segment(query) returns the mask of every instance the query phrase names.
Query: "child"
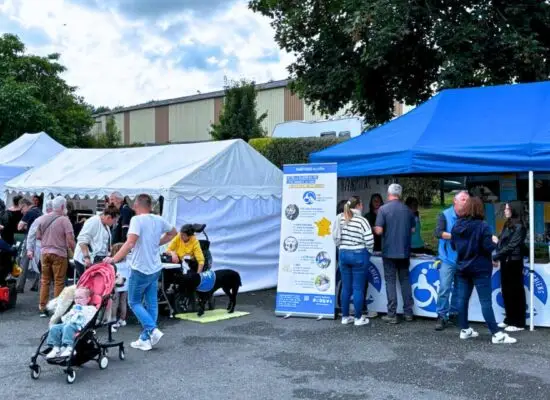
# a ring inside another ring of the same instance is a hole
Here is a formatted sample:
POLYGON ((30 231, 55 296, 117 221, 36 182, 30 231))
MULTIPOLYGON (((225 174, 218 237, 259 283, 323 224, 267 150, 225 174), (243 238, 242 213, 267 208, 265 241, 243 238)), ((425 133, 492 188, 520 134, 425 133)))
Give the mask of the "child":
POLYGON ((77 288, 75 292, 75 296, 74 300, 75 304, 68 313, 61 317, 62 323, 51 326, 48 335, 47 344, 53 348, 46 356, 46 358, 65 357, 71 356, 73 349, 75 336, 87 323, 91 321, 97 311, 96 307, 92 305, 88 305, 90 301, 91 293, 89 289, 85 288, 77 288))
MULTIPOLYGON (((116 264, 117 274, 121 277, 125 278, 123 287, 116 287, 116 294, 114 298, 111 314, 111 320, 115 320, 118 322, 112 326, 112 332, 116 332, 118 328, 126 326, 126 322, 128 302, 128 286, 131 269, 125 258, 120 263, 116 264)), ((118 243, 113 245, 111 251, 111 256, 113 256, 119 251, 123 244, 124 243, 118 243)))

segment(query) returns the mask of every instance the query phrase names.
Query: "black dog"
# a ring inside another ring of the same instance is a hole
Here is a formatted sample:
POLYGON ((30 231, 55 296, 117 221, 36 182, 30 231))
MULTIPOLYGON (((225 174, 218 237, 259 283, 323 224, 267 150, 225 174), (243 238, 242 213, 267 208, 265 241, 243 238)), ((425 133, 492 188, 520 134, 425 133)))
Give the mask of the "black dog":
POLYGON ((176 279, 179 291, 182 293, 189 293, 196 292, 198 299, 199 307, 198 316, 203 316, 205 309, 205 305, 211 298, 216 291, 221 288, 229 298, 229 302, 227 307, 228 313, 233 313, 236 305, 236 301, 239 288, 242 285, 241 278, 238 272, 228 269, 221 269, 223 270, 210 271, 202 275, 213 273, 215 276, 215 282, 213 286, 210 290, 206 291, 197 290, 201 284, 202 277, 201 274, 191 271, 186 274, 179 275, 176 279))

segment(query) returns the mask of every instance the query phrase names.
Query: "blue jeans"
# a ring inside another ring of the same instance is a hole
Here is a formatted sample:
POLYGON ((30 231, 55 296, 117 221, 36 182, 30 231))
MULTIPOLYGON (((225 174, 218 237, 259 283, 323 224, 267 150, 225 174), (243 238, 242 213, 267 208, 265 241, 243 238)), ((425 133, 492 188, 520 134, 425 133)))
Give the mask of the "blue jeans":
POLYGON ((436 310, 438 317, 447 320, 449 315, 454 315, 458 314, 458 308, 457 304, 458 298, 458 288, 456 275, 457 267, 447 263, 442 262, 439 271, 439 277, 440 284, 438 292, 437 304, 437 308, 436 310))
POLYGON ((141 340, 148 340, 153 330, 157 327, 158 309, 158 282, 161 271, 148 275, 142 273, 133 269, 129 278, 128 295, 128 303, 130 307, 143 327, 143 330, 140 336, 141 340))
POLYGON ((365 284, 367 277, 367 266, 370 259, 370 253, 365 249, 360 250, 340 250, 339 257, 339 266, 341 274, 342 284, 341 302, 342 308, 342 317, 349 317, 350 300, 353 293, 353 299, 355 318, 361 318, 363 306, 365 301, 365 284))
POLYGON ((52 347, 56 346, 59 347, 64 346, 68 346, 73 347, 74 343, 75 336, 79 329, 76 324, 65 324, 63 323, 54 325, 50 328, 47 339, 47 344, 52 347))
POLYGON ((494 334, 499 331, 495 318, 492 306, 492 295, 491 272, 475 272, 467 270, 457 272, 458 300, 459 319, 460 329, 469 329, 468 314, 469 301, 474 287, 476 288, 481 306, 483 316, 491 333, 494 334))

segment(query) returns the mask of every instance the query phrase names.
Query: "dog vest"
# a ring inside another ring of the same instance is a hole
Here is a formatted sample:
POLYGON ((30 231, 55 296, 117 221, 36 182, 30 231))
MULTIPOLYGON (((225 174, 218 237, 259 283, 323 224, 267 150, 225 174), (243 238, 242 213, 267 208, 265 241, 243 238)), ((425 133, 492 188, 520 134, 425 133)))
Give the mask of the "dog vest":
POLYGON ((200 276, 201 280, 199 285, 196 290, 200 292, 208 292, 212 290, 215 284, 216 280, 216 276, 214 271, 206 271, 208 272, 200 273, 200 276))

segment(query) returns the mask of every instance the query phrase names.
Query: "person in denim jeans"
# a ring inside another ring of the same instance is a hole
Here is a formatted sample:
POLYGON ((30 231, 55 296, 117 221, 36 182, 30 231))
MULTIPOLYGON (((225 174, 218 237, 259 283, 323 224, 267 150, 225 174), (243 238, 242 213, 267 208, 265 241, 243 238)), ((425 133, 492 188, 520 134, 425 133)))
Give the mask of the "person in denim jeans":
POLYGON ((145 351, 151 350, 153 346, 157 344, 164 334, 157 328, 158 308, 157 287, 162 268, 162 264, 160 258, 159 247, 171 241, 177 234, 177 230, 161 217, 151 213, 152 207, 152 199, 149 195, 143 194, 136 197, 134 205, 136 216, 131 219, 127 239, 121 249, 112 257, 105 258, 104 262, 115 265, 119 263, 132 251, 129 258, 129 262, 131 269, 128 288, 128 300, 130 307, 143 327, 140 337, 135 341, 131 343, 131 347, 145 351))
POLYGON ((439 215, 436 228, 435 235, 439 240, 438 255, 440 261, 439 268, 440 284, 438 292, 437 305, 437 320, 435 328, 438 332, 444 330, 450 322, 455 324, 458 313, 457 302, 458 296, 457 292, 458 288, 455 275, 457 269, 456 260, 456 253, 450 246, 451 232, 458 218, 457 213, 460 207, 463 207, 470 195, 465 191, 461 191, 455 195, 452 206, 439 215))
POLYGON ((345 204, 343 213, 339 215, 338 221, 339 227, 339 236, 336 240, 339 247, 339 266, 342 282, 341 302, 342 306, 342 324, 347 325, 352 323, 357 327, 369 324, 369 319, 362 314, 365 296, 365 285, 367 277, 367 267, 374 244, 374 240, 371 228, 367 220, 360 215, 363 207, 361 200, 358 196, 352 196, 345 204), (350 317, 350 301, 353 294, 354 317, 350 317))
POLYGON ((477 291, 483 316, 492 335, 492 344, 501 344, 516 343, 516 339, 512 338, 500 330, 496 322, 492 306, 492 289, 491 280, 493 267, 492 254, 496 247, 490 228, 484 220, 484 206, 480 198, 471 197, 459 211, 460 218, 455 224, 451 232, 451 246, 456 251, 457 257, 458 308, 459 312, 458 317, 461 330, 459 338, 463 340, 478 337, 478 333, 469 327, 468 314, 469 302, 474 286, 477 291))

